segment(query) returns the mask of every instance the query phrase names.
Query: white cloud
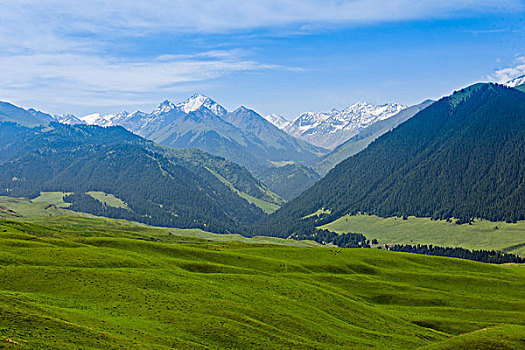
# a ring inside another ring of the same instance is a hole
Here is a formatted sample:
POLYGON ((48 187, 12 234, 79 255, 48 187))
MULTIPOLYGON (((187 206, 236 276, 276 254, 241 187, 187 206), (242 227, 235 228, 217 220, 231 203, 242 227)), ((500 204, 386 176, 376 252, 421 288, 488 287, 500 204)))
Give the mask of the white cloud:
POLYGON ((237 71, 250 71, 281 68, 277 66, 262 64, 236 56, 233 52, 213 52, 192 56, 170 57, 165 56, 147 61, 134 61, 88 55, 70 54, 38 54, 0 57, 0 70, 2 74, 2 83, 0 87, 0 95, 9 96, 23 94, 30 96, 36 93, 48 103, 70 102, 81 97, 85 98, 84 104, 93 105, 104 105, 113 103, 116 96, 139 97, 150 92, 169 91, 176 85, 209 80, 237 71))
POLYGON ((490 81, 494 81, 502 84, 507 82, 515 78, 520 76, 525 75, 525 56, 521 56, 516 58, 514 62, 513 66, 497 70, 493 73, 487 77, 490 81))
POLYGON ((55 0, 37 1, 31 0, 3 0, 2 5, 4 15, 26 25, 35 25, 34 19, 41 23, 53 24, 62 31, 87 31, 96 32, 110 30, 129 34, 129 30, 135 30, 137 35, 146 30, 202 31, 207 32, 296 24, 394 21, 414 19, 448 17, 456 15, 470 16, 474 13, 493 11, 513 11, 524 9, 520 0, 342 0, 262 0, 258 1, 228 0, 195 1, 187 0, 139 0, 114 2, 103 0, 79 1, 55 0))

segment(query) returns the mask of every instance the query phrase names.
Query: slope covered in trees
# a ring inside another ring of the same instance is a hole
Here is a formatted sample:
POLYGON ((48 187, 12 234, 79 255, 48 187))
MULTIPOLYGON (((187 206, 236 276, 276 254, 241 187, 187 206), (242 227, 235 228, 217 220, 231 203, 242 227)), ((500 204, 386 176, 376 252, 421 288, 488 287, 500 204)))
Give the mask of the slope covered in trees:
POLYGON ((254 174, 264 183, 267 184, 270 189, 286 200, 291 200, 295 198, 321 178, 312 168, 297 163, 293 163, 278 167, 272 167, 254 174))
POLYGON ((119 127, 104 128, 96 126, 71 126, 54 123, 44 126, 29 128, 9 123, 0 123, 0 186, 2 195, 36 197, 42 191, 58 191, 74 193, 66 198, 72 204, 71 209, 105 216, 129 219, 150 224, 187 228, 194 227, 221 233, 226 232, 244 233, 247 225, 264 215, 263 211, 239 196, 232 188, 269 200, 277 198, 243 168, 219 158, 196 151, 177 151, 160 147, 119 127), (126 203, 129 208, 115 208, 102 203, 85 194, 89 191, 100 191, 113 195, 126 203))
POLYGON ((348 213, 364 212, 384 217, 411 215, 443 219, 455 217, 466 223, 472 218, 482 218, 495 221, 513 221, 525 219, 525 113, 525 93, 504 86, 493 84, 476 84, 438 101, 392 131, 385 134, 360 153, 342 162, 311 188, 258 225, 257 231, 285 237, 298 232, 313 231, 315 227, 332 221, 348 213), (308 216, 320 210, 319 216, 308 216))

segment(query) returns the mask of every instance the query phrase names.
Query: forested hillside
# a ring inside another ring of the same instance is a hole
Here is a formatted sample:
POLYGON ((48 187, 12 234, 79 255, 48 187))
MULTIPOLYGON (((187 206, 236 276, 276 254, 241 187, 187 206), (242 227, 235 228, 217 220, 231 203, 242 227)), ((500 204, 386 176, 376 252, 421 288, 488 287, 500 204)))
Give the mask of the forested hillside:
POLYGON ((293 233, 312 231, 314 227, 334 220, 348 213, 364 212, 385 217, 412 215, 438 219, 457 218, 459 223, 466 223, 473 218, 513 221, 525 219, 525 94, 515 89, 495 84, 477 84, 460 91, 433 104, 397 128, 379 138, 363 151, 339 164, 324 178, 292 202, 288 203, 258 226, 258 231, 285 237, 293 233))
POLYGON ((272 167, 255 174, 263 183, 267 184, 272 191, 278 194, 287 200, 291 200, 295 198, 321 178, 313 169, 303 165, 294 163, 278 167, 272 167))
POLYGON ((156 225, 180 227, 194 227, 216 232, 230 232, 245 233, 247 225, 264 215, 263 211, 240 196, 240 192, 258 199, 279 202, 279 198, 268 190, 244 169, 221 158, 217 158, 198 151, 178 151, 160 147, 119 127, 104 128, 96 126, 71 126, 54 123, 44 126, 28 128, 9 123, 0 123, 0 186, 2 195, 36 197, 42 191, 60 191, 71 194, 64 199, 72 204, 70 209, 111 217, 123 218, 156 225), (97 191, 112 195, 124 202, 126 206, 110 206, 86 194, 90 191, 97 191))

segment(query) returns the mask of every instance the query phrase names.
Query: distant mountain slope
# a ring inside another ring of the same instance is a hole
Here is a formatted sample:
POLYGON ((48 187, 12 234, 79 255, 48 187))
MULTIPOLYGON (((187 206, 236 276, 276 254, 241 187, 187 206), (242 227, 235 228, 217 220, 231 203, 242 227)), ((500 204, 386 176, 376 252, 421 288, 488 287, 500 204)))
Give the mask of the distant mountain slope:
POLYGON ((166 147, 164 155, 169 159, 197 173, 210 172, 224 182, 241 192, 250 196, 273 204, 280 205, 284 203, 283 199, 278 196, 269 189, 259 180, 253 177, 251 173, 246 169, 221 157, 215 156, 195 148, 183 149, 170 148, 166 147))
POLYGON ((314 146, 302 140, 294 138, 265 119, 260 115, 254 111, 245 107, 241 107, 236 110, 225 114, 222 118, 226 121, 234 125, 248 135, 255 135, 258 139, 263 141, 266 149, 266 157, 272 161, 293 160, 297 162, 306 161, 314 159, 313 155, 321 154, 326 151, 319 147, 314 146))
POLYGON ((273 113, 265 116, 264 117, 265 119, 280 129, 285 129, 285 128, 290 122, 281 116, 273 113))
POLYGON ((31 109, 26 110, 7 102, 0 102, 0 122, 5 121, 9 121, 17 123, 24 125, 37 125, 50 122, 55 119, 50 115, 31 109))
POLYGON ((406 108, 395 115, 386 119, 378 121, 363 129, 355 136, 351 138, 328 154, 324 156, 311 167, 319 174, 323 176, 337 164, 349 157, 365 149, 369 144, 380 136, 396 127, 406 121, 435 101, 427 100, 420 104, 406 108))
POLYGON ((325 177, 297 198, 288 203, 258 226, 258 231, 286 237, 292 233, 310 231, 315 227, 332 221, 348 213, 364 212, 385 217, 404 215, 439 218, 459 218, 463 223, 475 217, 498 221, 504 220, 513 221, 525 219, 525 97, 525 93, 501 85, 491 84, 475 84, 438 101, 392 131, 380 137, 361 152, 339 164, 325 177))
POLYGON ((377 106, 364 102, 359 102, 341 111, 335 109, 329 112, 320 112, 316 113, 312 112, 303 113, 294 120, 285 126, 284 130, 293 136, 306 140, 315 145, 329 149, 333 149, 358 133, 362 129, 378 121, 386 119, 396 114, 406 107, 393 103, 377 106))
POLYGON ((288 164, 283 166, 268 168, 257 176, 264 183, 274 192, 278 194, 283 198, 287 200, 291 200, 295 198, 321 178, 320 176, 311 168, 298 164, 288 164))
POLYGON ((137 134, 161 144, 172 147, 181 148, 198 148, 207 152, 220 156, 244 166, 252 171, 264 169, 272 166, 271 161, 292 161, 297 162, 312 161, 328 151, 301 140, 297 140, 276 127, 255 112, 243 107, 231 113, 210 98, 197 94, 190 97, 187 101, 176 104, 169 101, 163 101, 152 113, 136 112, 130 114, 126 112, 105 116, 94 114, 79 118, 89 124, 104 126, 120 125, 137 134))
POLYGON ((246 225, 263 216, 263 211, 240 196, 245 190, 250 197, 277 202, 281 200, 269 191, 246 170, 228 161, 194 150, 174 150, 160 147, 119 127, 104 128, 84 125, 71 126, 55 123, 33 128, 22 127, 11 123, 0 123, 0 186, 2 195, 35 197, 42 191, 58 191, 75 193, 67 199, 73 203, 70 209, 88 212, 98 215, 128 219, 151 224, 187 228, 193 227, 221 233, 226 232, 244 233, 246 225), (116 208, 104 205, 87 194, 90 190, 110 194, 127 204, 127 208, 116 208))

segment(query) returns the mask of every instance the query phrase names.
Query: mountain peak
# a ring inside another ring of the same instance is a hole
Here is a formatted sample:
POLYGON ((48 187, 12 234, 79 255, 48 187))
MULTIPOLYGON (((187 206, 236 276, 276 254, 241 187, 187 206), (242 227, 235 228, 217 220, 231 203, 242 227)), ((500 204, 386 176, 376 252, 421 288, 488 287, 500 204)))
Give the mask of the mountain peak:
POLYGON ((186 113, 189 113, 197 110, 202 106, 206 107, 215 114, 219 116, 224 116, 228 111, 210 98, 204 95, 198 93, 193 95, 184 102, 179 103, 175 106, 186 113))
POLYGON ((252 112, 254 111, 244 106, 240 106, 236 111, 240 112, 244 112, 249 111, 247 112, 252 112))
POLYGON ((156 114, 166 113, 176 108, 176 105, 171 102, 171 101, 167 99, 162 102, 159 105, 159 106, 151 113, 156 114))
POLYGON ((62 114, 58 115, 54 115, 53 118, 60 123, 65 124, 73 125, 78 124, 86 124, 86 122, 76 117, 75 115, 71 114, 62 114))

